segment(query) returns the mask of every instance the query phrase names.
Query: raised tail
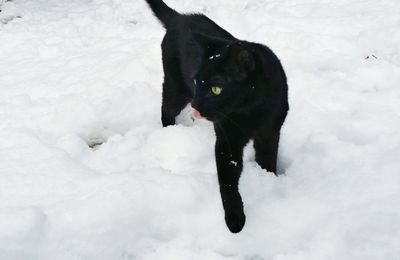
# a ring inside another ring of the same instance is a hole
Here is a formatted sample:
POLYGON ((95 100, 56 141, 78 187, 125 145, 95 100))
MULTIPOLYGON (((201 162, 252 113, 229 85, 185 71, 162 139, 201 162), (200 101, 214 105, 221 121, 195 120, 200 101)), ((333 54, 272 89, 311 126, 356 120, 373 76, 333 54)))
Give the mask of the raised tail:
POLYGON ((146 0, 152 10, 154 14, 161 22, 166 29, 168 25, 173 18, 179 15, 179 13, 174 10, 167 5, 161 0, 146 0))

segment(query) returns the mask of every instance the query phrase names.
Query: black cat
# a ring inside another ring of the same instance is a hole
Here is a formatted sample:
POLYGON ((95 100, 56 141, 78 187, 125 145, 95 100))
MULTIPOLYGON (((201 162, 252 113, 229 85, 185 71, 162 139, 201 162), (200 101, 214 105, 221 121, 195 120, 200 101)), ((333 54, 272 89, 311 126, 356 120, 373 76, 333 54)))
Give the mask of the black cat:
POLYGON ((254 140, 254 146, 256 153, 256 162, 263 168, 275 174, 280 130, 288 111, 287 82, 284 71, 279 60, 269 48, 260 44, 239 40, 202 14, 181 14, 170 8, 161 0, 146 0, 155 14, 166 29, 166 34, 162 42, 162 58, 165 77, 163 86, 162 101, 162 122, 163 126, 175 125, 175 118, 188 103, 192 105, 194 117, 199 118, 203 117, 213 122, 216 134, 215 154, 221 195, 225 214, 226 224, 231 232, 236 233, 241 231, 245 223, 245 215, 243 211, 243 203, 238 188, 239 179, 242 169, 242 161, 243 149, 250 139, 254 140))

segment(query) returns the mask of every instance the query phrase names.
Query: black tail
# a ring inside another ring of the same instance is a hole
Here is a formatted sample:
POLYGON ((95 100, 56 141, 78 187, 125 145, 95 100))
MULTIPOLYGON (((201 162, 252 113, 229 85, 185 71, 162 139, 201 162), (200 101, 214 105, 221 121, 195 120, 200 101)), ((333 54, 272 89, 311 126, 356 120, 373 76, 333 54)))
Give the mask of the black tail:
POLYGON ((173 18, 179 15, 180 14, 168 6, 161 0, 146 0, 147 4, 148 3, 156 17, 160 20, 164 27, 167 28, 168 25, 173 18))

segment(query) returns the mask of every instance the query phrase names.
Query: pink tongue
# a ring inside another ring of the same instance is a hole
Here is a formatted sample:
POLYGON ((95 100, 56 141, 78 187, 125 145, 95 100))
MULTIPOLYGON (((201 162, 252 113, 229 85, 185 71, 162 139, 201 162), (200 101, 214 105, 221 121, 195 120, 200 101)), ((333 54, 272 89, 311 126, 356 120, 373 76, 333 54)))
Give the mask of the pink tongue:
POLYGON ((197 119, 202 119, 203 117, 199 111, 194 108, 192 108, 192 116, 197 119))

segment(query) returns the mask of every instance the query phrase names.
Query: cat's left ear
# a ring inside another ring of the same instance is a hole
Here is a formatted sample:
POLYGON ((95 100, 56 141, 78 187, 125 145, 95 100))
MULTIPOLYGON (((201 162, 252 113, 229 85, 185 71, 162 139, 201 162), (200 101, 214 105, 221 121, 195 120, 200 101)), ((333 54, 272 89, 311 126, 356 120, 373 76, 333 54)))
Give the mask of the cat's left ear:
POLYGON ((223 47, 224 46, 228 45, 232 42, 225 39, 218 38, 216 37, 210 36, 197 32, 192 32, 192 36, 193 38, 203 49, 211 51, 215 51, 223 47))
POLYGON ((255 69, 255 61, 254 54, 242 44, 240 43, 236 43, 230 47, 230 55, 232 58, 231 62, 233 62, 231 69, 232 69, 232 74, 234 79, 240 81, 245 80, 255 69))
POLYGON ((254 54, 248 49, 240 43, 238 43, 233 46, 232 47, 237 64, 243 69, 248 72, 253 72, 255 69, 255 61, 254 54))

